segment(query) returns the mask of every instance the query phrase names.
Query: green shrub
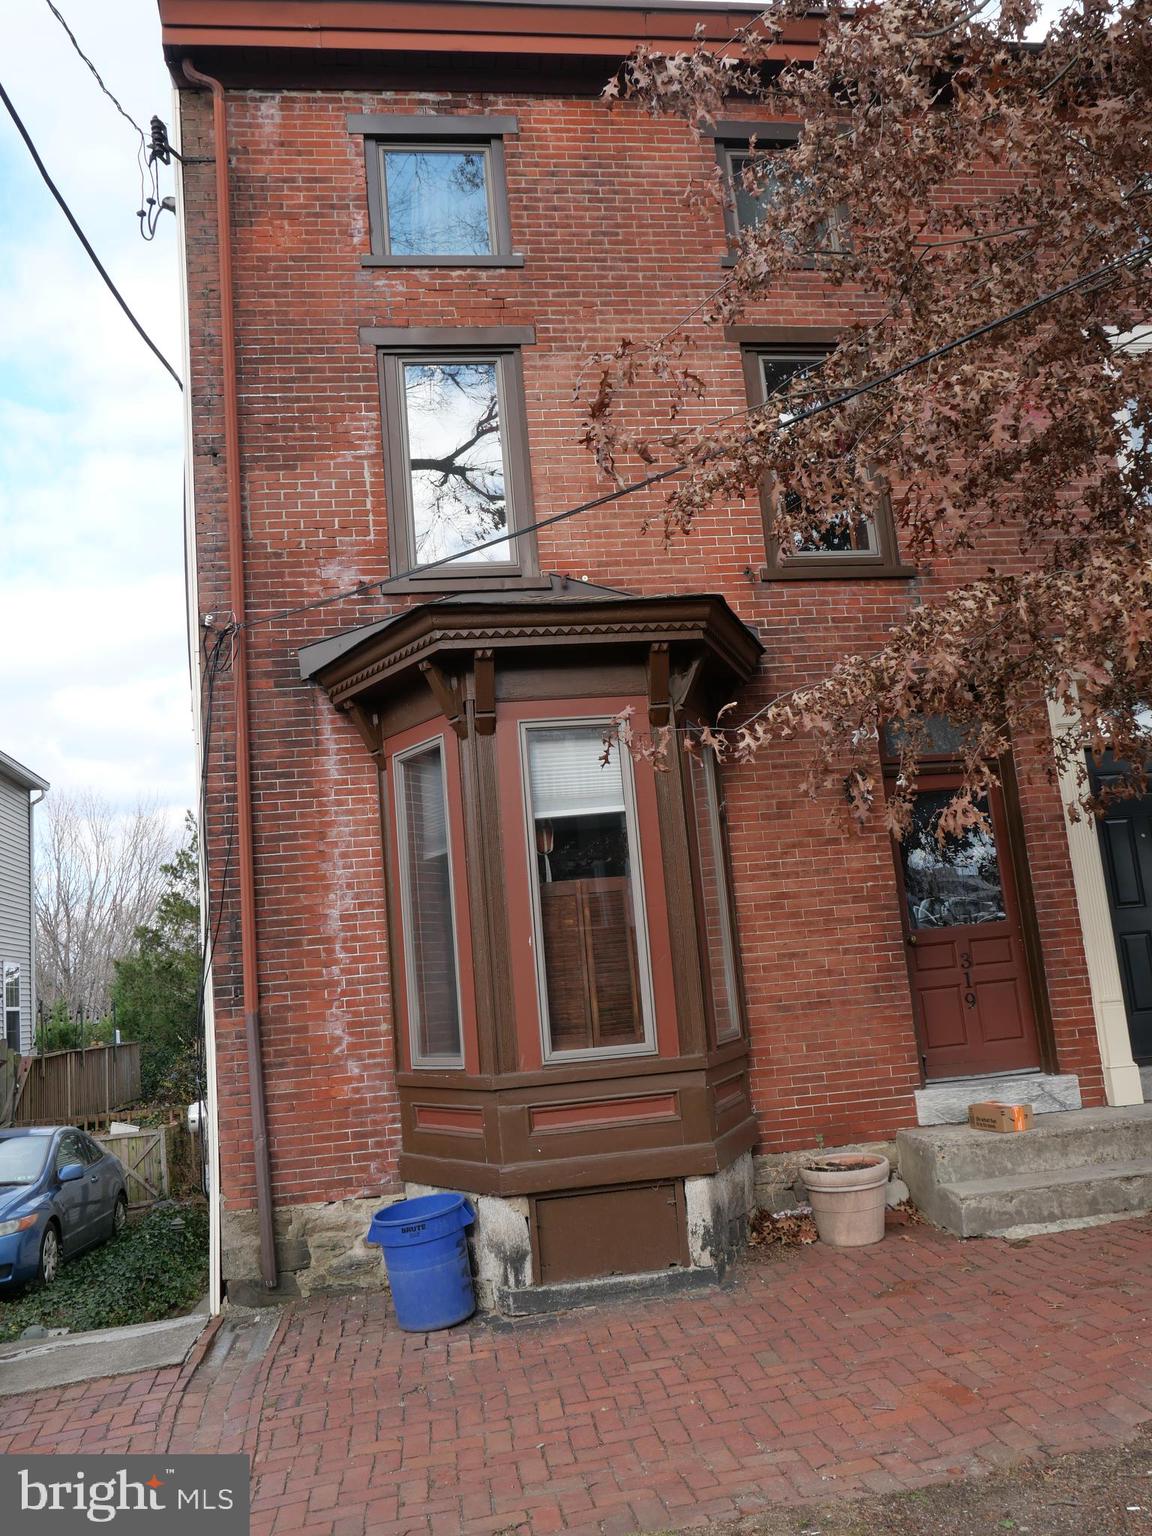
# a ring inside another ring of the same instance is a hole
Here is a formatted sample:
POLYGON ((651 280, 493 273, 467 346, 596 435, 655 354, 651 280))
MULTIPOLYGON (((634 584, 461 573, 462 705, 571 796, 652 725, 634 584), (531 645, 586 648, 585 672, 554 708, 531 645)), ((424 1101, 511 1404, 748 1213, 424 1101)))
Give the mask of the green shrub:
POLYGON ((152 1207, 141 1219, 131 1221, 121 1236, 62 1266, 54 1286, 39 1288, 0 1302, 0 1343, 17 1339, 27 1327, 65 1328, 77 1332, 155 1321, 194 1306, 208 1287, 208 1211, 204 1202, 165 1203, 152 1207))

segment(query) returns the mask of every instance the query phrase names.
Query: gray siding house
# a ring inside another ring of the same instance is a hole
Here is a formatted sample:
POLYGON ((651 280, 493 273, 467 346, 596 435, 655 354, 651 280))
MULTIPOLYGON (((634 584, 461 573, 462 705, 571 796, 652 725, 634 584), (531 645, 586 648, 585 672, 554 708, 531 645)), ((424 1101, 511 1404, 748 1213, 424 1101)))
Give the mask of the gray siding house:
POLYGON ((34 911, 33 900, 33 809, 49 788, 49 783, 0 751, 0 967, 3 1013, 0 1035, 9 1048, 26 1053, 31 1051, 35 1010, 34 911))

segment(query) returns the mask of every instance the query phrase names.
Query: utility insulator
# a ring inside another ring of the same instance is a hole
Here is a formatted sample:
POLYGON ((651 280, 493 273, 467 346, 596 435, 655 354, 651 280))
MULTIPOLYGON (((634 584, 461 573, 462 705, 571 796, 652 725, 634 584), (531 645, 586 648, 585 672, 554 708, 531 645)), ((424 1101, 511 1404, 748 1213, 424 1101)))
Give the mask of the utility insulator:
POLYGON ((158 116, 153 116, 150 120, 150 140, 149 163, 158 161, 167 166, 175 154, 170 145, 166 125, 158 116))

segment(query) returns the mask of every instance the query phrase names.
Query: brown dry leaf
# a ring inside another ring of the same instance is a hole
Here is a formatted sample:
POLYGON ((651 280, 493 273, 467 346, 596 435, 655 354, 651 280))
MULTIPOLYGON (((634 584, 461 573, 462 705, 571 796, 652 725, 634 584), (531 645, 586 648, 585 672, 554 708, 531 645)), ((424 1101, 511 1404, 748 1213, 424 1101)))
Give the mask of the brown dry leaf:
POLYGON ((810 1210, 802 1208, 794 1211, 774 1213, 757 1209, 750 1220, 748 1241, 751 1246, 803 1246, 817 1242, 816 1226, 810 1210))

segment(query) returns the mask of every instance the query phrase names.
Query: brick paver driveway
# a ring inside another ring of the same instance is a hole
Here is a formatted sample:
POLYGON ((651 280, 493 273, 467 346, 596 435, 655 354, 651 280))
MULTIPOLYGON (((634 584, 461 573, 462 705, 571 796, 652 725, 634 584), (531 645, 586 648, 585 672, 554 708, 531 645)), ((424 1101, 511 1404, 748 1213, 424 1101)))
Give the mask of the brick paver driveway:
POLYGON ((254 1531, 342 1536, 464 1536, 515 1530, 526 1536, 561 1530, 586 1536, 674 1528, 759 1510, 767 1503, 924 1485, 1032 1455, 1118 1442, 1152 1414, 1152 1224, 1139 1220, 1008 1245, 998 1241, 959 1242, 924 1227, 892 1232, 878 1248, 839 1253, 819 1246, 741 1265, 733 1284, 667 1301, 606 1307, 513 1326, 472 1325, 429 1336, 400 1334, 380 1298, 314 1300, 272 1319, 220 1331, 185 1369, 110 1380, 2 1402, 0 1450, 247 1450, 253 1456, 254 1531))

